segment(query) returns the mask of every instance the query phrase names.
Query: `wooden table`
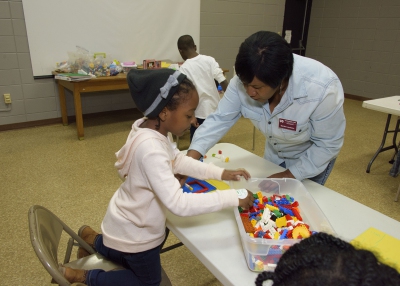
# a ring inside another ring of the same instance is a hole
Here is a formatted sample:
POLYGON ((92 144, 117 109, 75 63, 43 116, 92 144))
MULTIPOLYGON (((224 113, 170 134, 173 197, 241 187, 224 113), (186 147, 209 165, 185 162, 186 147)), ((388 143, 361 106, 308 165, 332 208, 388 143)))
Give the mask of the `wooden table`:
POLYGON ((388 114, 385 127, 381 144, 376 152, 370 161, 365 172, 369 173, 372 164, 378 155, 380 153, 391 149, 395 149, 395 154, 392 159, 389 163, 394 163, 394 157, 398 151, 397 141, 397 135, 400 130, 400 95, 376 99, 364 101, 362 107, 373 110, 382 112, 388 114), (398 117, 395 129, 389 130, 390 123, 392 115, 397 115, 398 117), (393 138, 391 146, 384 147, 386 142, 386 138, 388 133, 393 133, 393 138))
MULTIPOLYGON (((129 89, 126 78, 126 73, 122 73, 115 76, 104 77, 100 77, 84 81, 75 82, 69 81, 60 80, 56 80, 58 87, 60 101, 60 105, 62 118, 62 122, 64 126, 68 125, 68 117, 66 104, 65 89, 69 90, 73 93, 75 113, 76 122, 78 139, 83 141, 84 137, 84 131, 83 124, 82 109, 81 94, 84 93, 101 91, 118 90, 127 90, 129 89)), ((222 69, 224 74, 230 71, 227 69, 222 69)))
POLYGON ((68 121, 65 91, 64 89, 68 89, 73 93, 75 113, 76 122, 78 139, 83 141, 84 137, 84 133, 82 113, 81 93, 95 92, 99 91, 120 90, 127 90, 128 86, 125 72, 116 76, 104 77, 100 77, 92 79, 85 81, 75 82, 60 80, 56 80, 58 87, 60 101, 60 105, 63 125, 68 125, 68 121))

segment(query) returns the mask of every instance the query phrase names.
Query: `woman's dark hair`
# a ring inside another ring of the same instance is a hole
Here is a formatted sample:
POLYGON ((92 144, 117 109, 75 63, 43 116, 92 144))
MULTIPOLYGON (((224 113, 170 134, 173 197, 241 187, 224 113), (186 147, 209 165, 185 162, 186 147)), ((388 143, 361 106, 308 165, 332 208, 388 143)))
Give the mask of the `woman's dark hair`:
POLYGON ((260 31, 253 34, 244 41, 241 45, 235 61, 235 71, 241 81, 247 84, 253 81, 254 77, 256 77, 263 82, 273 88, 278 87, 284 79, 289 79, 292 73, 293 67, 293 55, 290 45, 277 33, 265 31, 260 31))
POLYGON ((265 280, 272 280, 274 286, 285 285, 319 285, 323 286, 344 285, 354 286, 359 285, 369 286, 378 285, 400 285, 400 275, 395 269, 380 263, 372 252, 365 250, 356 249, 350 244, 340 239, 325 233, 317 233, 299 243, 294 245, 285 252, 280 259, 274 272, 263 272, 259 274, 255 282, 255 286, 261 286, 265 280))
MULTIPOLYGON (((179 85, 177 92, 172 96, 169 102, 165 106, 168 110, 172 111, 177 109, 180 104, 189 99, 189 92, 196 89, 193 83, 190 79, 186 77, 179 85)), ((156 128, 158 130, 160 126, 160 119, 157 114, 158 125, 157 123, 156 128)))

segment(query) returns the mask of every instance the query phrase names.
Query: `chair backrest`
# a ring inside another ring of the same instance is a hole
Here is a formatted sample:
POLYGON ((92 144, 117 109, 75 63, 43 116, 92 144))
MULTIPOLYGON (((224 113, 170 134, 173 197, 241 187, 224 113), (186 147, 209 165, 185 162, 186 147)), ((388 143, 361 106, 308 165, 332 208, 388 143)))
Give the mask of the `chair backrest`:
POLYGON ((35 205, 30 207, 28 215, 31 242, 36 254, 44 267, 59 285, 70 285, 59 270, 58 255, 58 249, 62 233, 64 231, 76 241, 90 253, 94 253, 93 249, 85 242, 61 220, 49 210, 41 206, 35 205))

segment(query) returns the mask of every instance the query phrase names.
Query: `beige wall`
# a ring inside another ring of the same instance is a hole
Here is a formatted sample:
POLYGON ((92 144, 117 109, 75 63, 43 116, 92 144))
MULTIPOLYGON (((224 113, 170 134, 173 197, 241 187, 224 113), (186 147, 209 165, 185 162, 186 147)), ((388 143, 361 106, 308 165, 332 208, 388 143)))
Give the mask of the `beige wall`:
POLYGON ((246 0, 232 1, 210 0, 201 0, 201 15, 200 20, 201 24, 200 37, 200 53, 207 55, 213 56, 223 68, 229 69, 228 78, 231 78, 233 74, 233 67, 240 44, 250 35, 255 32, 262 30, 268 30, 281 33, 282 29, 285 4, 285 0, 246 0))
POLYGON ((400 94, 400 0, 313 0, 306 55, 322 62, 333 69, 341 80, 346 93, 371 98, 380 98, 400 94))
MULTIPOLYGON (((10 93, 12 100, 11 111, 0 111, 0 125, 1 125, 57 118, 61 117, 58 96, 58 92, 53 79, 42 79, 34 80, 32 72, 22 4, 21 0, 0 1, 0 110, 6 109, 3 98, 3 93, 10 93)), ((281 31, 282 27, 284 8, 284 1, 276 0, 251 0, 235 1, 201 0, 201 33, 200 52, 215 57, 222 67, 231 70, 227 77, 231 77, 235 57, 240 43, 250 34, 261 29, 269 29, 275 31, 281 31)), ((82 99, 83 114, 130 108, 134 105, 127 91, 107 92, 85 95, 82 99)), ((67 91, 68 116, 74 114, 72 95, 67 91)))
MULTIPOLYGON (((13 1, 0 1, 0 125, 26 122, 57 118, 61 117, 57 89, 53 79, 33 79, 32 69, 22 4, 21 0, 13 1), (3 93, 10 93, 12 102, 10 111, 4 111, 8 107, 4 104, 3 93)), ((110 93, 99 93, 95 96, 91 95, 83 97, 82 102, 83 113, 89 113, 114 110, 118 110, 134 106, 128 92, 111 92, 113 96, 109 96, 110 93)), ((68 114, 73 116, 74 112, 71 92, 67 91, 67 102, 68 114)))
MULTIPOLYGON (((332 1, 314 0, 311 16, 307 55, 320 61, 331 67, 341 77, 346 93, 372 98, 382 97, 400 93, 400 0, 338 0, 332 1)), ((11 111, 0 111, 0 125, 26 122, 61 117, 57 92, 53 79, 33 79, 22 4, 21 0, 0 1, 0 110, 6 109, 3 99, 3 93, 10 93, 12 98, 11 111)), ((239 1, 201 0, 200 52, 215 57, 221 67, 229 69, 228 78, 232 76, 234 62, 240 43, 250 34, 259 30, 269 30, 281 33, 284 13, 284 0, 245 0, 239 1)), ((83 96, 83 113, 91 113, 129 108, 134 106, 127 91, 97 93, 83 96)), ((74 110, 71 95, 67 92, 68 115, 74 115, 74 110)))

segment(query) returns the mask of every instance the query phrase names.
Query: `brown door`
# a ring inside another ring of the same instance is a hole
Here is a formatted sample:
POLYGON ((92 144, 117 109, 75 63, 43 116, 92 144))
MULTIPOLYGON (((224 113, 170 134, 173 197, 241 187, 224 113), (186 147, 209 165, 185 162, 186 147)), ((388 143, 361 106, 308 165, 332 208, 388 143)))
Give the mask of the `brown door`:
POLYGON ((294 53, 304 56, 306 51, 308 31, 312 2, 312 0, 286 0, 285 7, 282 36, 285 37, 290 44, 294 53))

